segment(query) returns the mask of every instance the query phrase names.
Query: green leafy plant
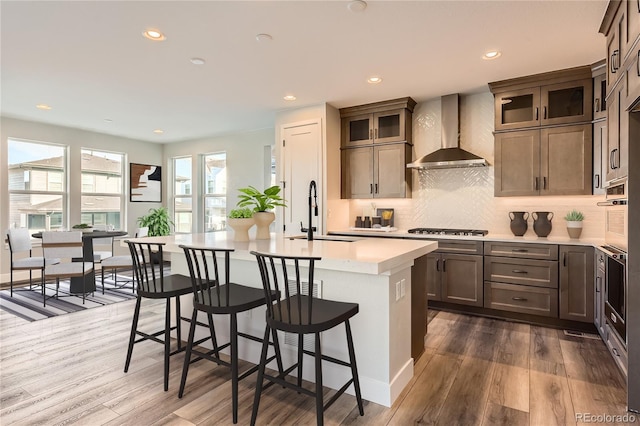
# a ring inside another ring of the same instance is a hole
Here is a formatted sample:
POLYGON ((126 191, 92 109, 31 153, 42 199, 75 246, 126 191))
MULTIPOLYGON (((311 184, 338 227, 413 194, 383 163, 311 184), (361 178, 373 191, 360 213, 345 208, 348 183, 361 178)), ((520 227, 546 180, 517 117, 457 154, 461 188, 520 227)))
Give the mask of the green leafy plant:
POLYGON ((251 186, 244 188, 240 188, 239 191, 243 194, 239 195, 239 200, 237 204, 238 207, 247 207, 252 208, 253 212, 263 212, 271 210, 277 206, 281 206, 286 207, 285 201, 278 195, 282 189, 278 185, 267 188, 262 192, 251 186))
POLYGON ((229 212, 228 217, 231 218, 252 218, 253 214, 252 210, 248 208, 240 208, 238 209, 233 209, 229 212))
POLYGON ((87 229, 92 228, 92 226, 88 224, 84 223, 80 223, 82 224, 77 224, 72 226, 72 229, 87 229))
POLYGON ((174 225, 173 221, 170 219, 168 211, 165 207, 160 207, 156 209, 150 209, 148 214, 137 219, 138 225, 141 227, 149 227, 148 236, 166 236, 170 234, 170 225, 174 225))
POLYGON ((573 211, 567 213, 564 218, 567 221, 583 221, 584 217, 583 213, 574 209, 573 211))

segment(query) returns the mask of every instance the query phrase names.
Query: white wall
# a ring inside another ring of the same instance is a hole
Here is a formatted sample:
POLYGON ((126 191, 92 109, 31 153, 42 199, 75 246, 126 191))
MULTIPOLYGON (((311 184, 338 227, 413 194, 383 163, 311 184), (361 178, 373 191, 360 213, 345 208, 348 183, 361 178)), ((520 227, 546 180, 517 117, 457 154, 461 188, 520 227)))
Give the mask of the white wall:
MULTIPOLYGON (((378 208, 395 208, 395 226, 404 229, 415 227, 462 228, 487 229, 493 235, 510 235, 508 211, 553 211, 555 216, 550 237, 567 237, 563 216, 574 207, 586 214, 581 238, 604 238, 604 210, 596 205, 604 196, 552 196, 530 197, 494 197, 494 139, 493 135, 494 121, 493 95, 489 91, 460 97, 460 144, 462 148, 487 159, 489 167, 419 171, 413 171, 413 199, 350 200, 349 223, 353 227, 356 215, 370 214, 372 200, 378 208)), ((413 112, 413 125, 414 159, 440 148, 440 99, 435 99, 418 104, 413 112)), ((526 235, 535 236, 533 229, 533 219, 529 217, 529 229, 526 235)))
MULTIPOLYGON (((76 129, 3 117, 0 122, 0 163, 2 167, 0 174, 0 225, 3 235, 6 227, 9 210, 9 200, 7 182, 8 177, 6 163, 8 145, 7 140, 11 138, 42 142, 48 142, 69 146, 69 207, 67 227, 80 222, 81 214, 81 180, 80 176, 81 164, 81 148, 90 148, 127 154, 127 165, 125 169, 125 182, 128 182, 128 162, 161 165, 163 160, 162 154, 163 150, 163 145, 76 129)), ((136 218, 147 213, 148 209, 159 207, 162 203, 131 203, 127 201, 125 230, 132 232, 136 229, 136 218)), ((10 259, 8 249, 1 250, 0 263, 1 267, 0 281, 4 282, 9 280, 10 259)), ((167 174, 163 167, 163 200, 166 194, 167 174)))

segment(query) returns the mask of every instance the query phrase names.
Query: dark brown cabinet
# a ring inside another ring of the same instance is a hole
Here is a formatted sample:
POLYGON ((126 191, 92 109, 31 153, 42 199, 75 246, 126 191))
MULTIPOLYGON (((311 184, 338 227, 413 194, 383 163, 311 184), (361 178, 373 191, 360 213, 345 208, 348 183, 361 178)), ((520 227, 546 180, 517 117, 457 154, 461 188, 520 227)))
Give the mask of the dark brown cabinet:
POLYGON ((528 130, 499 133, 495 134, 495 165, 494 196, 565 195, 577 195, 592 194, 592 128, 590 123, 585 125, 551 127, 538 130, 528 130))
POLYGON ((412 113, 416 103, 413 99, 407 97, 392 100, 345 108, 340 109, 341 123, 341 146, 344 148, 367 145, 378 143, 411 142, 412 136, 412 113))
MULTIPOLYGON (((512 80, 508 83, 504 82, 490 83, 491 88, 495 98, 495 131, 512 130, 542 126, 568 124, 592 121, 592 82, 590 69, 583 67, 573 75, 577 79, 570 81, 561 81, 563 78, 556 78, 557 83, 533 86, 535 81, 530 78, 512 80), (515 89, 507 89, 511 85, 515 89), (522 87, 528 84, 532 87, 522 87)), ((554 74, 537 76, 539 85, 542 81, 554 81, 554 74)))
POLYGON ((600 335, 604 339, 606 339, 605 332, 605 290, 606 268, 606 258, 604 253, 598 250, 595 250, 595 280, 594 284, 595 288, 594 313, 594 323, 600 335))
POLYGON ((484 246, 484 293, 484 307, 493 309, 558 318, 558 249, 556 245, 486 242, 484 246))
POLYGON ((412 137, 412 112, 416 102, 409 97, 340 109, 342 130, 341 135, 341 197, 349 199, 374 198, 407 198, 411 196, 411 172, 405 166, 412 161, 411 143, 412 137))
POLYGON ((559 319, 564 319, 592 323, 594 319, 594 250, 590 246, 562 245, 558 248, 560 253, 559 266, 559 319))
POLYGON ((629 114, 626 110, 627 93, 626 92, 626 81, 621 79, 610 94, 607 100, 608 110, 607 128, 608 134, 607 147, 607 164, 606 181, 609 181, 628 176, 629 122, 629 114))
POLYGON ((449 241, 441 240, 437 251, 427 255, 427 289, 428 299, 452 303, 476 306, 483 306, 483 270, 482 243, 473 241, 449 241), (464 253, 478 253, 476 254, 462 254, 464 253))
POLYGON ((605 193, 605 184, 607 171, 608 149, 608 132, 606 120, 601 120, 593 123, 593 195, 600 195, 605 193))
POLYGON ((390 144, 343 149, 342 154, 342 198, 355 199, 378 198, 403 198, 411 196, 411 171, 405 167, 411 160, 411 145, 404 143, 390 144))
POLYGON ((607 90, 606 67, 606 62, 602 61, 593 67, 593 120, 606 119, 606 100, 607 90))

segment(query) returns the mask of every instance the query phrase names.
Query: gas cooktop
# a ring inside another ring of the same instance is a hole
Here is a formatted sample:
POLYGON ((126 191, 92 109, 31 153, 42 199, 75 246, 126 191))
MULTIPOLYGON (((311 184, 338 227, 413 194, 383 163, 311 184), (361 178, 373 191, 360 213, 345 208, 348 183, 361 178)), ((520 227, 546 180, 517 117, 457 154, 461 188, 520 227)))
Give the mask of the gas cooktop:
POLYGON ((488 230, 454 229, 432 228, 414 228, 408 230, 408 233, 414 234, 435 235, 449 235, 472 236, 484 236, 488 234, 488 230))

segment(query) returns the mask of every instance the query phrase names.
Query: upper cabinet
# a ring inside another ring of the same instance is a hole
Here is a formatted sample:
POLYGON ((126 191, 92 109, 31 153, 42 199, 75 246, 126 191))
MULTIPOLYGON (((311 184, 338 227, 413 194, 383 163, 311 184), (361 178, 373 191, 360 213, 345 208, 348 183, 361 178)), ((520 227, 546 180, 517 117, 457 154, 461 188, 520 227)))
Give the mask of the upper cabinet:
POLYGON ((340 109, 342 126, 341 139, 343 148, 356 146, 369 145, 376 143, 410 142, 412 137, 411 129, 412 121, 412 113, 416 103, 413 99, 408 97, 393 100, 340 109))
POLYGON ((495 82, 489 84, 495 98, 495 131, 522 129, 541 126, 579 123, 591 121, 592 117, 591 105, 593 93, 591 71, 590 67, 581 67, 571 69, 505 81, 495 82))
POLYGON ((369 198, 407 198, 411 196, 411 172, 405 165, 411 162, 412 114, 416 102, 408 97, 341 109, 341 182, 342 198, 354 199, 369 198))
POLYGON ((606 61, 602 60, 592 66, 593 86, 593 119, 594 121, 602 119, 606 119, 607 115, 606 110, 607 82, 606 61))

